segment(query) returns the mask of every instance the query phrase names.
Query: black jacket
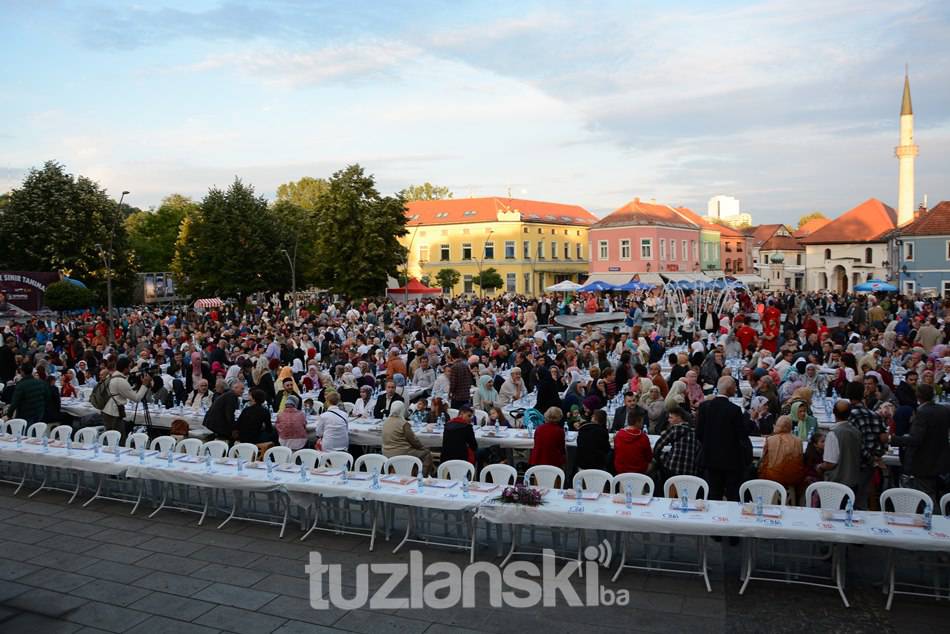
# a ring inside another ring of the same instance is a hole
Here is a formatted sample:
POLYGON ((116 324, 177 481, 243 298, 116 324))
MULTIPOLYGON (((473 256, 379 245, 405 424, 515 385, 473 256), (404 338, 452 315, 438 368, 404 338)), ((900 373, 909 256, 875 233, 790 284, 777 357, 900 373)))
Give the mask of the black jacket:
POLYGON ((751 445, 741 409, 726 398, 719 396, 700 404, 697 413, 696 435, 703 447, 704 465, 707 469, 724 470, 741 470, 751 463, 751 445))
POLYGON ((611 448, 607 429, 602 425, 592 422, 583 424, 578 431, 576 456, 575 461, 577 469, 594 469, 609 470, 608 458, 611 448))
MULTIPOLYGON (((384 393, 378 396, 373 410, 374 418, 379 419, 383 419, 389 417, 389 408, 386 403, 386 394, 384 393)), ((404 401, 403 397, 397 393, 393 395, 391 402, 404 401)))
POLYGON ((614 415, 610 430, 611 433, 615 433, 624 428, 626 425, 627 408, 625 405, 616 409, 614 415))
POLYGON ((236 423, 240 442, 252 443, 277 442, 277 435, 271 420, 270 413, 261 405, 248 405, 241 413, 236 423))
POLYGON ((445 425, 443 433, 442 448, 440 462, 451 460, 469 460, 468 450, 477 451, 477 444, 473 425, 457 419, 453 419, 445 425))
POLYGON ((948 428, 950 428, 950 408, 930 402, 919 406, 913 418, 909 434, 892 438, 891 445, 908 448, 906 464, 906 468, 911 475, 923 478, 932 478, 945 471, 948 454, 948 428))
POLYGON ((207 412, 203 421, 203 425, 220 437, 231 439, 232 433, 236 428, 235 413, 241 403, 238 398, 232 391, 228 391, 216 398, 207 412))

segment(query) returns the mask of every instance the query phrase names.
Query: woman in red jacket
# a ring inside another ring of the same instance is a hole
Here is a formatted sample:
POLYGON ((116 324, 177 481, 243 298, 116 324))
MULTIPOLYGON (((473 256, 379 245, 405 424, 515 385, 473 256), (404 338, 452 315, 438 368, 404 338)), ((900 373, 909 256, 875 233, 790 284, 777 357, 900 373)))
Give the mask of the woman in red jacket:
POLYGON ((563 411, 557 407, 550 407, 545 411, 544 422, 534 431, 534 445, 531 452, 529 462, 531 466, 540 465, 549 465, 564 468, 566 461, 565 434, 563 423, 563 411))
POLYGON ((646 473, 653 458, 653 453, 648 435, 643 430, 643 421, 645 414, 645 410, 638 406, 628 411, 625 427, 616 434, 614 440, 614 466, 616 474, 627 473, 646 473))

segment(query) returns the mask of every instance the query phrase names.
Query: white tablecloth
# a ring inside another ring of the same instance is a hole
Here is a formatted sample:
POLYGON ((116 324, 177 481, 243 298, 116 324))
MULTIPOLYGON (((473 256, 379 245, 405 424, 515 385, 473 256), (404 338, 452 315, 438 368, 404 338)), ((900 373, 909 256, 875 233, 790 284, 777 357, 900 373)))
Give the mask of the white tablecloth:
POLYGON ((41 445, 29 443, 24 440, 20 448, 16 448, 16 441, 0 440, 0 461, 46 466, 84 471, 92 473, 112 475, 123 475, 132 459, 126 454, 120 454, 120 461, 116 462, 113 454, 102 453, 96 458, 92 449, 73 448, 69 453, 65 448, 51 446, 45 453, 41 445))

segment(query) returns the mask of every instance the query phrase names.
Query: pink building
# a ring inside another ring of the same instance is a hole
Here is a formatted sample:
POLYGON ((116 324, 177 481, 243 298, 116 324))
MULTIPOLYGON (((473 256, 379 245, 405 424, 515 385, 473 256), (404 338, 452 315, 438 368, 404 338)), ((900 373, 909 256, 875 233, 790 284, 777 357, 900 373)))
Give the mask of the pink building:
POLYGON ((636 273, 643 282, 662 283, 658 274, 699 271, 699 227, 670 206, 643 202, 638 197, 589 227, 590 281, 597 279, 616 284, 627 282, 636 273))

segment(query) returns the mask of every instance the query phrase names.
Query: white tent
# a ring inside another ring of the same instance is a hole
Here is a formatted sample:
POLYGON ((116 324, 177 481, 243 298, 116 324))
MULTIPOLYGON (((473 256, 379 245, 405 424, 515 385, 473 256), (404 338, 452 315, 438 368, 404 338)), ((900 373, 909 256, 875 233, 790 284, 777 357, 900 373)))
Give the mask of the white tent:
POLYGON ((550 292, 571 292, 575 291, 581 287, 581 285, 567 280, 558 283, 551 286, 545 288, 545 291, 550 292))

